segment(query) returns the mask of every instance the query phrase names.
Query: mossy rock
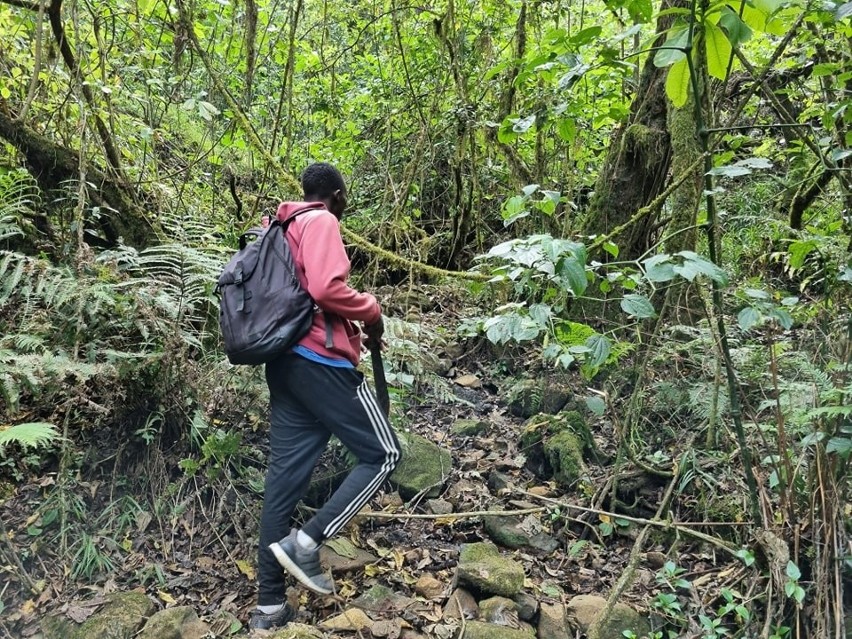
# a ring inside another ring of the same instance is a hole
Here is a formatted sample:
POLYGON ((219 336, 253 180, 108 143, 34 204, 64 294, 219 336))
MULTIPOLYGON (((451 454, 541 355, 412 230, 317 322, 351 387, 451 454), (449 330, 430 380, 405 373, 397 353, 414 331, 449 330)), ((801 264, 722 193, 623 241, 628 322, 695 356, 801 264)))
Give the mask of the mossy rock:
POLYGON ((524 571, 521 564, 509 558, 503 557, 495 545, 485 542, 462 545, 457 569, 459 582, 482 592, 511 598, 522 590, 524 581, 524 571))
POLYGON ((585 469, 582 454, 582 445, 578 437, 573 433, 567 430, 550 437, 544 444, 544 452, 553 471, 553 479, 563 487, 571 487, 581 476, 585 469))
POLYGON ((139 639, 203 639, 207 636, 210 629, 208 625, 200 620, 192 606, 177 606, 159 611, 150 617, 139 635, 139 639))
POLYGON ((578 411, 566 411, 555 416, 539 415, 527 421, 523 428, 520 439, 521 448, 527 458, 527 468, 543 479, 554 479, 564 487, 571 487, 584 472, 584 451, 588 449, 587 441, 593 444, 589 430, 585 420, 578 411))
POLYGON ((69 635, 68 639, 131 639, 136 636, 145 619, 153 613, 155 607, 153 603, 145 594, 137 592, 114 593, 108 597, 108 603, 69 635))
POLYGON ((559 547, 559 543, 553 538, 541 532, 533 534, 528 533, 522 526, 522 521, 517 517, 489 516, 483 518, 483 525, 491 540, 503 547, 514 549, 526 548, 540 551, 547 554, 551 553, 559 547))
POLYGON ((471 419, 457 419, 451 428, 451 433, 457 436, 467 437, 479 435, 486 431, 488 425, 486 421, 471 419))
MULTIPOLYGON (((647 619, 627 604, 619 602, 615 604, 607 618, 600 623, 599 632, 599 639, 623 639, 625 631, 632 631, 638 638, 650 634, 650 625, 647 619)), ((596 595, 578 595, 570 600, 566 607, 567 616, 570 624, 583 632, 587 633, 592 624, 598 621, 606 606, 606 599, 596 595)))
POLYGON ((44 639, 66 639, 72 635, 75 629, 75 624, 63 616, 57 615, 52 615, 41 618, 40 622, 40 628, 44 639))
POLYGON ((533 380, 522 380, 513 385, 507 393, 509 410, 512 415, 523 418, 528 418, 539 413, 550 414, 555 414, 562 410, 571 399, 571 394, 566 388, 540 380, 533 380))
POLYGON ((468 621, 465 627, 464 639, 535 639, 535 635, 533 631, 511 628, 511 627, 477 621, 468 621))
POLYGON ((404 499, 410 499, 424 491, 426 497, 437 497, 440 493, 440 488, 452 470, 452 458, 451 453, 422 437, 412 433, 404 433, 398 436, 402 449, 402 458, 394 473, 390 476, 390 481, 404 499))

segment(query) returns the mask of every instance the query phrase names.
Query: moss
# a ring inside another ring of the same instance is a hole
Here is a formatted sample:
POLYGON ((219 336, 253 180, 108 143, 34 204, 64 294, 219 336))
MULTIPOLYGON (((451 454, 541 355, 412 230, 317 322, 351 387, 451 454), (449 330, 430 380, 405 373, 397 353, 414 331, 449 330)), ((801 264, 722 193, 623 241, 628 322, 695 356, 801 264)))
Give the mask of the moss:
POLYGON ((425 490, 427 497, 436 497, 440 492, 440 488, 452 469, 452 457, 449 451, 443 449, 419 435, 408 433, 399 437, 402 448, 402 459, 389 481, 397 487, 403 499, 409 499, 425 490))
POLYGON ((553 470, 553 477, 560 485, 567 487, 573 485, 583 473, 584 467, 582 453, 582 445, 578 437, 569 430, 564 430, 549 438, 544 444, 544 452, 553 470))
POLYGON ((462 547, 458 567, 458 574, 459 582, 470 586, 485 593, 510 597, 519 593, 523 587, 524 577, 523 567, 517 562, 511 559, 502 557, 497 547, 490 543, 482 542, 471 544, 467 544, 462 547))
POLYGON ((511 627, 494 624, 475 621, 471 621, 466 624, 464 637, 467 639, 534 639, 535 635, 533 631, 529 630, 516 629, 511 627))
POLYGON ((467 419, 460 419, 455 421, 450 431, 455 435, 460 436, 475 436, 481 434, 486 430, 488 425, 487 422, 481 420, 467 419))
POLYGON ((102 639, 130 639, 136 636, 139 629, 147 616, 153 612, 154 606, 150 599, 143 593, 135 592, 126 592, 110 596, 106 606, 91 617, 70 635, 70 639, 88 639, 95 637, 102 639))

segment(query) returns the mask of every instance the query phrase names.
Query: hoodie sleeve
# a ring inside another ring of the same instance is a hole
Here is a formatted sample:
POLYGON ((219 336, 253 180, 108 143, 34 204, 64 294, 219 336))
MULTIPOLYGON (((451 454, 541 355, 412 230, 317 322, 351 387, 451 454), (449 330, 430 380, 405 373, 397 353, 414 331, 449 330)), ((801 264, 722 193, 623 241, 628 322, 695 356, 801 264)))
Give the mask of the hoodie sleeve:
POLYGON ((361 293, 347 285, 346 281, 350 270, 350 263, 341 236, 338 221, 331 213, 320 215, 313 215, 305 220, 300 244, 305 277, 308 292, 319 307, 324 311, 338 315, 346 319, 360 321, 370 324, 377 322, 381 315, 381 309, 374 296, 367 293, 361 293))

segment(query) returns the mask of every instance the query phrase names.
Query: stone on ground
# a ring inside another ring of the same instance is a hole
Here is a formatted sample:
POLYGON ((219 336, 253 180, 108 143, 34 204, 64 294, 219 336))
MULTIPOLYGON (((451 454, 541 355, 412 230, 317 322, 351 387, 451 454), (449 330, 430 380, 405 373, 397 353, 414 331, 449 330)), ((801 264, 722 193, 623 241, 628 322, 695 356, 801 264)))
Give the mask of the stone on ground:
POLYGON ((413 603, 412 599, 400 594, 381 584, 376 584, 352 602, 356 606, 373 612, 378 611, 382 612, 399 611, 404 609, 413 603))
POLYGON ((517 594, 522 590, 524 579, 524 571, 522 565, 516 561, 502 556, 496 546, 490 543, 482 542, 463 545, 461 551, 457 568, 459 583, 489 594, 511 597, 517 594))
POLYGON ((532 620, 539 611, 539 603, 537 599, 529 593, 521 592, 516 595, 512 598, 516 605, 520 619, 528 622, 532 620))
POLYGON ((72 632, 66 639, 89 639, 95 637, 99 639, 130 639, 136 636, 145 619, 154 611, 154 604, 145 594, 137 592, 126 592, 111 595, 107 597, 107 604, 72 632))
POLYGON ((208 625, 200 620, 192 607, 186 606, 179 606, 161 610, 149 618, 138 639, 204 639, 210 629, 208 625))
POLYGON ((524 424, 520 439, 521 449, 527 458, 527 467, 538 476, 545 479, 553 478, 564 487, 570 487, 585 471, 583 456, 583 440, 576 432, 584 428, 585 422, 580 414, 575 411, 568 411, 554 416, 538 415, 530 419, 524 424))
POLYGON ((443 617, 447 619, 474 619, 478 618, 480 613, 478 604, 472 594, 463 588, 456 588, 449 597, 444 607, 443 617))
POLYGON ((541 603, 538 627, 538 639, 572 639, 573 633, 569 632, 567 617, 567 612, 565 606, 561 604, 551 604, 541 603))
POLYGON ((440 492, 440 488, 452 470, 452 458, 450 452, 438 446, 421 436, 411 433, 405 433, 398 435, 403 452, 401 461, 390 478, 391 483, 397 488, 403 498, 410 499, 426 490, 426 497, 437 497, 440 492))
POLYGON ((488 423, 482 420, 470 419, 457 419, 451 428, 451 433, 457 436, 475 436, 481 434, 487 430, 488 423))
POLYGON ((423 574, 414 585, 414 589, 416 593, 428 599, 438 599, 443 595, 446 585, 431 575, 427 574, 423 574))
POLYGON ((340 614, 321 621, 319 625, 324 628, 337 631, 359 631, 372 626, 373 622, 367 614, 359 608, 349 608, 340 614))
POLYGON ((545 383, 540 380, 521 380, 508 390, 509 411, 514 415, 523 418, 528 418, 539 413, 555 414, 563 409, 571 398, 570 392, 566 389, 557 385, 545 383))
POLYGON ((548 554, 559 548, 559 542, 541 531, 531 532, 518 517, 489 516, 483 518, 484 527, 492 541, 504 547, 514 549, 528 548, 548 554))
POLYGON ((467 639, 535 639, 535 634, 529 630, 518 629, 494 624, 477 621, 471 621, 466 623, 464 638, 467 639))
POLYGON ((309 625, 291 622, 284 628, 276 631, 272 634, 268 636, 268 639, 326 639, 327 635, 314 627, 309 625))
POLYGON ((483 621, 494 624, 516 628, 519 626, 519 618, 517 610, 517 606, 513 600, 504 597, 496 596, 480 601, 480 616, 483 621))
MULTIPOLYGON (((599 635, 600 639, 623 639, 625 631, 632 631, 638 636, 647 635, 650 631, 650 624, 642 615, 625 603, 616 603, 609 615, 601 624, 599 635)), ((579 629, 583 632, 587 632, 592 623, 597 622, 606 605, 606 599, 593 595, 578 595, 570 600, 566 607, 569 624, 579 629)))

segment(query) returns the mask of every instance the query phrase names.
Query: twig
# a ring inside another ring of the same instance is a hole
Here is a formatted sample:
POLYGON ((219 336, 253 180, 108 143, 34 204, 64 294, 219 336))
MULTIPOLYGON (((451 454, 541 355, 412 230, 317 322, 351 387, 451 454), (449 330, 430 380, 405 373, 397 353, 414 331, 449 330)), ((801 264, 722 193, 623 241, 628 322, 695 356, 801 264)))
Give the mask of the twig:
POLYGON ((496 516, 507 517, 525 515, 545 512, 551 509, 545 507, 535 507, 531 508, 507 511, 496 510, 492 511, 472 511, 441 514, 409 513, 394 513, 382 511, 371 511, 361 512, 355 517, 362 518, 395 519, 403 520, 414 519, 432 520, 445 519, 458 519, 491 516, 496 516))
MULTIPOLYGON (((9 556, 5 559, 14 563, 18 570, 18 577, 26 586, 32 594, 38 594, 39 592, 34 582, 25 569, 21 562, 16 549, 13 545, 2 517, 0 517, 0 532, 9 550, 9 556)), ((7 554, 1 550, 4 555, 7 554)))

